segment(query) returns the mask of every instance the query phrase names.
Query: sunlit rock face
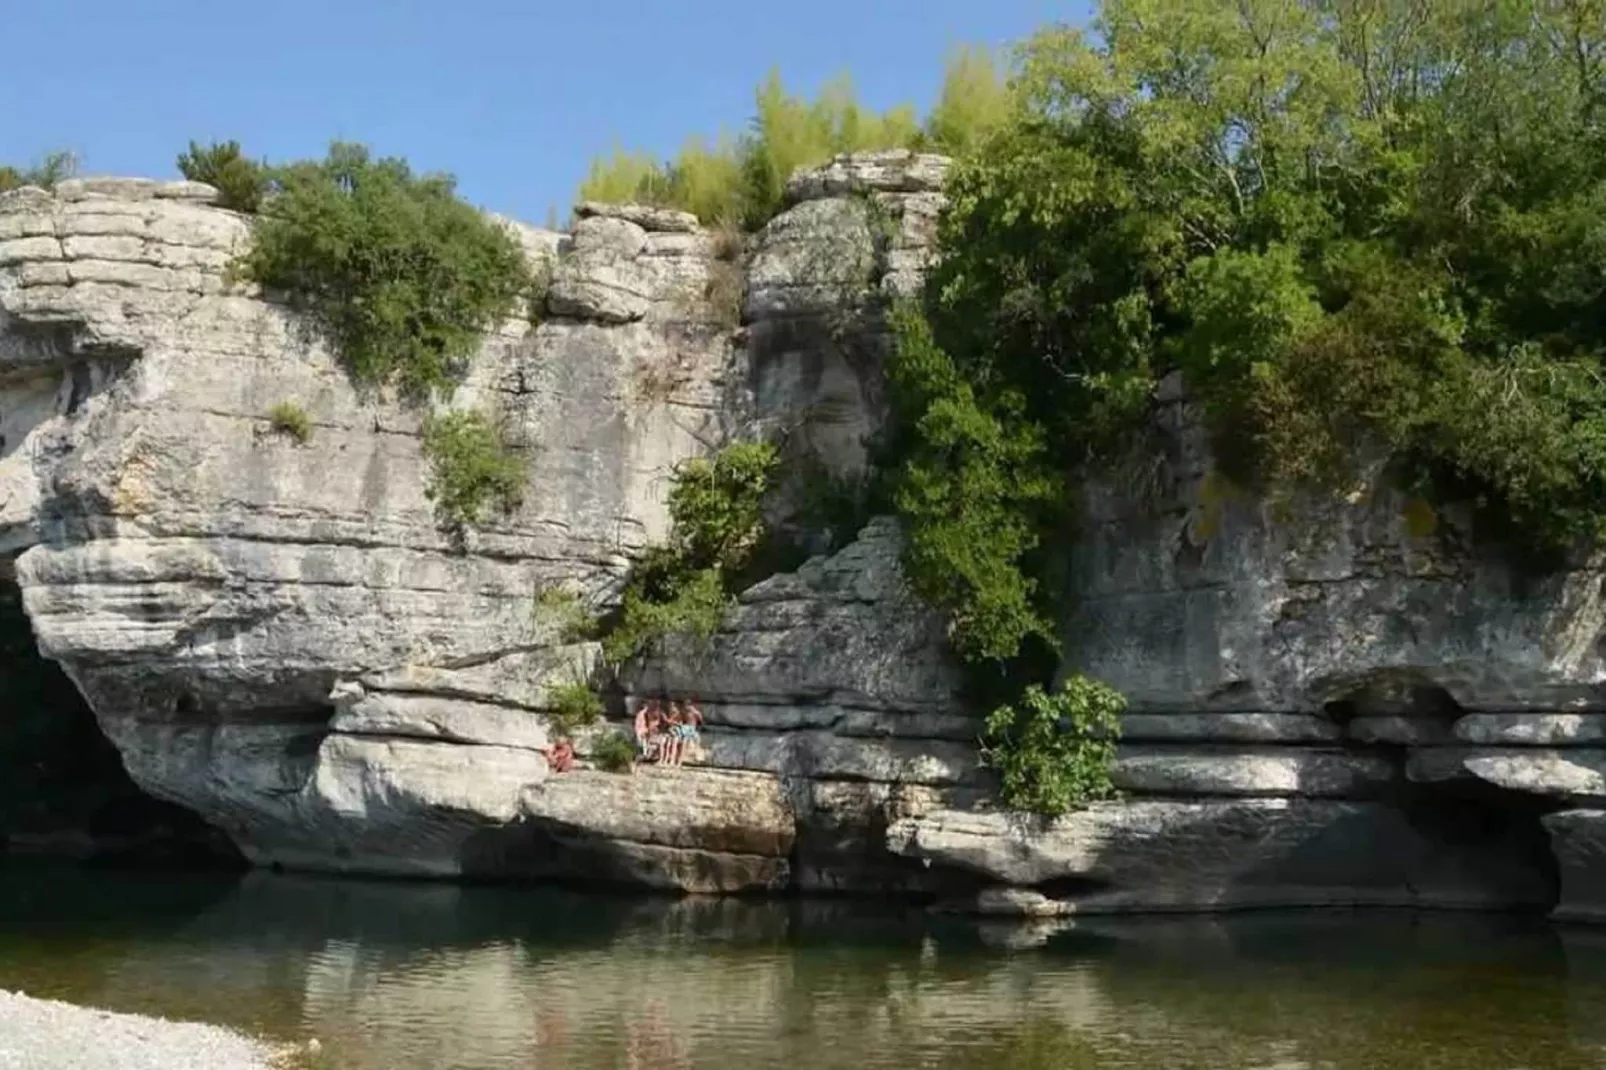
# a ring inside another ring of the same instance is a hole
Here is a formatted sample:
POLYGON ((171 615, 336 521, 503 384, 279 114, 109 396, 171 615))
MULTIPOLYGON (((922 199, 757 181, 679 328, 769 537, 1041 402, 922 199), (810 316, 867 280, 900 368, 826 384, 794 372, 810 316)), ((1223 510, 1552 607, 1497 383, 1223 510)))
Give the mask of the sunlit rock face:
POLYGON ((1182 382, 1168 378, 1155 394, 1154 432, 1126 464, 1092 475, 1076 498, 1084 523, 1071 546, 1064 668, 1108 680, 1132 702, 1113 776, 1125 798, 1046 824, 997 812, 943 623, 906 590, 897 523, 880 517, 856 533, 810 530, 800 489, 806 469, 854 479, 885 419, 885 299, 915 293, 933 254, 946 160, 913 153, 848 156, 793 179, 786 212, 741 241, 667 209, 582 204, 567 235, 504 222, 553 280, 538 326, 521 317, 489 332, 454 403, 490 410, 530 465, 524 505, 458 540, 440 525, 428 497, 418 409, 354 388, 318 334, 281 305, 224 274, 251 228, 198 184, 98 178, 0 195, 0 562, 20 586, 41 651, 65 666, 141 788, 200 812, 260 864, 411 875, 556 877, 705 892, 812 890, 913 893, 957 909, 1039 914, 1323 903, 1552 907, 1573 918, 1606 915, 1601 824, 1606 758, 1600 639, 1606 616, 1598 561, 1531 578, 1473 544, 1463 510, 1408 498, 1371 462, 1345 498, 1269 503, 1223 479, 1182 382), (690 766, 619 775, 588 767, 595 740, 621 720, 578 734, 582 771, 553 777, 545 759, 551 686, 597 673, 599 654, 540 608, 540 592, 562 583, 596 609, 612 605, 633 555, 667 535, 666 493, 678 462, 755 432, 784 443, 785 475, 776 524, 805 533, 816 556, 747 590, 708 644, 674 644, 623 674, 625 695, 697 698, 710 722, 690 766), (304 444, 275 431, 267 412, 282 401, 302 407, 313 427, 304 444))

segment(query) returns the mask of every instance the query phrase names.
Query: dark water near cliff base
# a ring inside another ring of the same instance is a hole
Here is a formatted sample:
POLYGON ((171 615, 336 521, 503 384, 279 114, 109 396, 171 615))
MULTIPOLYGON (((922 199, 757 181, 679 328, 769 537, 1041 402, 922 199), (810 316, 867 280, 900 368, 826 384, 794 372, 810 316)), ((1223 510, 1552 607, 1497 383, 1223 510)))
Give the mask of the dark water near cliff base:
POLYGON ((1063 929, 990 926, 856 904, 629 899, 544 890, 343 882, 252 874, 235 881, 0 867, 0 986, 114 1009, 212 1021, 287 1040, 321 1039, 326 1066, 350 1070, 500 1070, 504 1068, 850 1068, 912 1070, 1192 1068, 1203 1070, 1535 1070, 1606 1067, 1606 930, 1553 928, 1517 918, 1415 913, 1277 912, 1228 917, 1083 920, 1063 929))

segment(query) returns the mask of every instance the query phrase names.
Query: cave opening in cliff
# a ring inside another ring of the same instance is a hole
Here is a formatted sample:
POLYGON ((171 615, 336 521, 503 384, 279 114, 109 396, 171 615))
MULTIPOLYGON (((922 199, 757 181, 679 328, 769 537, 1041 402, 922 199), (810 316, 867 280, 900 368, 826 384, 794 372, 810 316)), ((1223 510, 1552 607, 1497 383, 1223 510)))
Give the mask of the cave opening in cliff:
POLYGON ((18 586, 11 577, 9 563, 0 559, 0 854, 55 854, 129 865, 234 868, 241 860, 227 840, 189 811, 146 794, 129 778, 116 749, 101 731, 92 710, 60 666, 39 653, 18 586))
POLYGON ((1467 745, 1456 737, 1456 725, 1467 712, 1447 689, 1420 671, 1375 672, 1326 706, 1325 714, 1343 728, 1346 749, 1359 754, 1386 757, 1396 764, 1398 778, 1385 795, 1414 829, 1422 856, 1405 860, 1410 885, 1429 898, 1499 909, 1549 911, 1560 899, 1559 865, 1543 818, 1561 807, 1557 800, 1504 787, 1480 778, 1465 766, 1467 745))

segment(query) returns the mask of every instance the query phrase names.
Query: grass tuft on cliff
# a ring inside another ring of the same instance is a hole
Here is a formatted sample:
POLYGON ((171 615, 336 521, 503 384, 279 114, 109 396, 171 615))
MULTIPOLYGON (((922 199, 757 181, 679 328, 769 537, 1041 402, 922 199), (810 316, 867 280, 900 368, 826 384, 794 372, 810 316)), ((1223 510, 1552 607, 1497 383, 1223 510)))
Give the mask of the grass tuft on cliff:
POLYGON ((484 334, 528 299, 533 278, 514 236, 456 196, 454 179, 444 175, 415 175, 403 159, 374 157, 365 146, 336 142, 323 160, 270 167, 252 246, 236 266, 241 274, 282 295, 319 324, 356 382, 371 385, 394 385, 414 400, 451 393, 484 334))

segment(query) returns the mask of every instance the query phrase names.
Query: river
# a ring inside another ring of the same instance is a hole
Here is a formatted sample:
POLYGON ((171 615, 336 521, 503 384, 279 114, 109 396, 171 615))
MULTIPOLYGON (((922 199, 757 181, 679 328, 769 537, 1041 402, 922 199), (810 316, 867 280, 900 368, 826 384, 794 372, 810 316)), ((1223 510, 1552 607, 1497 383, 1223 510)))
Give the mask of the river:
POLYGON ((338 881, 254 873, 238 878, 133 875, 15 865, 0 869, 0 987, 119 1010, 215 1022, 287 1042, 317 1037, 332 1070, 501 1070, 505 1068, 674 1068, 1018 1070, 1194 1068, 1201 1070, 1537 1070, 1606 1067, 1606 930, 1556 928, 1528 918, 1400 912, 1266 912, 1227 917, 1087 919, 1065 926, 990 925, 859 903, 671 900, 536 889, 338 881))

